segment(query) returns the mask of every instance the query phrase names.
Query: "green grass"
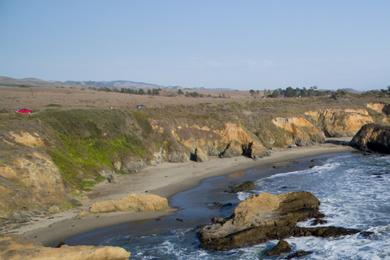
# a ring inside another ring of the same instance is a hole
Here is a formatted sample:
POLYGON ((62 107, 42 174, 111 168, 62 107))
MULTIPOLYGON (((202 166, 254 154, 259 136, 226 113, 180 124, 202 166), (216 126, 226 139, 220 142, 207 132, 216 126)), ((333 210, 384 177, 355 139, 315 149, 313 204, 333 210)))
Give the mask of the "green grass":
POLYGON ((146 148, 143 136, 149 135, 152 131, 151 127, 146 118, 141 114, 134 115, 126 112, 113 110, 97 110, 79 109, 77 110, 55 110, 45 111, 36 116, 37 118, 51 129, 55 142, 48 149, 51 157, 60 170, 66 183, 72 188, 84 190, 89 190, 95 184, 105 179, 98 173, 104 169, 113 169, 113 161, 120 160, 127 155, 136 158, 146 158, 150 157, 150 153, 146 148), (141 134, 138 133, 141 128, 141 134))

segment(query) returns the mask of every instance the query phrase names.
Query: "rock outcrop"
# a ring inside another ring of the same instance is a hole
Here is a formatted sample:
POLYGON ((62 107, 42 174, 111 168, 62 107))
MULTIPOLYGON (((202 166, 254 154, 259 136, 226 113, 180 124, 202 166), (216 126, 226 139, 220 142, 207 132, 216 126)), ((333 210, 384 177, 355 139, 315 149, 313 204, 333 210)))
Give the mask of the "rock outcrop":
POLYGON ((0 259, 15 260, 24 260, 22 259, 39 260, 45 259, 49 260, 53 259, 66 260, 72 259, 73 260, 128 260, 130 256, 130 253, 121 247, 103 246, 68 246, 64 245, 58 248, 45 247, 41 245, 19 240, 14 237, 0 237, 0 259))
POLYGON ((282 239, 291 236, 323 236, 321 237, 336 236, 357 233, 358 230, 335 227, 320 227, 306 228, 296 226, 297 222, 313 218, 320 218, 324 216, 319 212, 320 201, 314 195, 308 192, 291 192, 286 194, 275 195, 267 193, 263 193, 248 198, 237 206, 232 216, 224 220, 220 220, 212 224, 202 227, 199 233, 199 237, 203 248, 215 250, 228 250, 234 248, 248 246, 265 242, 272 239, 282 239))
POLYGON ((319 129, 306 119, 302 117, 294 117, 284 118, 278 117, 272 120, 273 124, 289 133, 291 137, 290 144, 295 144, 300 146, 305 145, 316 143, 320 143, 325 141, 325 137, 321 130, 319 129))
POLYGON ((327 137, 334 137, 353 136, 363 125, 374 122, 373 118, 369 114, 367 110, 363 109, 326 109, 318 111, 309 111, 305 113, 311 119, 320 127, 327 137))
POLYGON ((269 256, 278 256, 287 253, 291 251, 291 248, 289 244, 284 240, 280 240, 275 246, 266 252, 266 255, 269 256))
POLYGON ((168 201, 166 198, 157 195, 151 194, 129 194, 128 196, 115 200, 109 200, 99 201, 92 204, 89 209, 89 212, 94 213, 103 213, 121 211, 131 211, 135 212, 152 211, 157 211, 167 209, 169 208, 168 201))
POLYGON ((390 154, 390 126, 386 126, 375 124, 367 124, 362 127, 359 131, 353 138, 349 144, 354 147, 363 151, 367 151, 388 154, 390 154))

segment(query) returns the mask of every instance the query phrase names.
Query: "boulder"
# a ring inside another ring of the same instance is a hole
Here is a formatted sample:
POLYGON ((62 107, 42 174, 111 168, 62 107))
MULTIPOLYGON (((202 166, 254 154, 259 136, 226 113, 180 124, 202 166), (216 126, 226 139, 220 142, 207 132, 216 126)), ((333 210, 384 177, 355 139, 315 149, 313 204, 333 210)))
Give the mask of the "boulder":
POLYGON ((0 237, 0 259, 18 260, 27 259, 33 260, 50 259, 69 260, 67 259, 78 260, 126 260, 130 258, 130 253, 121 247, 103 246, 69 246, 63 245, 57 248, 44 247, 44 246, 20 240, 15 237, 6 236, 8 237, 0 237))
POLYGON ((363 151, 376 152, 386 154, 390 154, 390 126, 386 126, 375 124, 368 124, 363 126, 353 138, 350 143, 353 147, 363 151))
POLYGON ((358 230, 335 227, 315 227, 311 228, 297 227, 296 223, 312 218, 319 218, 323 216, 319 211, 320 202, 312 193, 303 192, 293 192, 276 195, 268 193, 262 193, 258 195, 254 195, 243 201, 235 208, 233 215, 223 221, 219 221, 201 228, 199 232, 200 243, 203 248, 215 250, 229 250, 235 248, 253 245, 275 239, 282 239, 291 236, 338 236, 360 232, 358 230))
POLYGON ((135 212, 150 211, 157 211, 167 209, 169 208, 168 201, 166 198, 157 195, 151 194, 129 194, 128 196, 115 200, 109 200, 99 201, 92 204, 89 209, 89 212, 94 213, 103 213, 119 211, 131 211, 135 212))
POLYGON ((275 246, 268 251, 266 253, 267 256, 278 256, 287 253, 291 251, 291 248, 289 244, 284 240, 280 240, 275 246))

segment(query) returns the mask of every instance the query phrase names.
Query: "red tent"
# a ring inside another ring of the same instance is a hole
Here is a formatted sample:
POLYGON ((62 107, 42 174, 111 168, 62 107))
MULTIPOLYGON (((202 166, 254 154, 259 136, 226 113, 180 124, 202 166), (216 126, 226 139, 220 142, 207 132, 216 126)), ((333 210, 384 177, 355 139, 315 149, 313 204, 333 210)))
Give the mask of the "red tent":
POLYGON ((31 114, 33 111, 31 109, 23 108, 21 109, 16 110, 16 113, 25 114, 31 114))

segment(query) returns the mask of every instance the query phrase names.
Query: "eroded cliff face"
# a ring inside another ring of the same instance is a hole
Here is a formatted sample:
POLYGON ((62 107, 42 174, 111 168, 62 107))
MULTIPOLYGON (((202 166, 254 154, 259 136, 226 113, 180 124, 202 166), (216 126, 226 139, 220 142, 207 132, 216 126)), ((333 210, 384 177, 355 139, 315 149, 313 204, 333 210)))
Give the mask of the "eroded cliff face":
POLYGON ((315 143, 320 143, 325 141, 325 137, 322 131, 317 127, 303 117, 294 117, 284 118, 278 117, 272 120, 273 124, 289 133, 290 140, 288 141, 294 144, 299 145, 299 146, 312 144, 315 143))
POLYGON ((176 142, 184 146, 184 151, 187 151, 188 155, 187 159, 190 159, 191 155, 196 153, 198 161, 207 161, 209 156, 231 157, 235 156, 239 156, 243 154, 243 146, 251 144, 253 156, 263 156, 266 151, 266 149, 256 136, 245 129, 240 125, 235 123, 227 122, 222 129, 211 129, 206 126, 201 127, 197 125, 182 125, 175 127, 172 131, 172 135, 176 142))
POLYGON ((318 111, 309 111, 305 113, 316 125, 318 125, 327 137, 334 137, 353 136, 363 125, 374 122, 373 118, 369 114, 367 110, 363 109, 326 109, 318 111))
POLYGON ((69 201, 68 197, 61 173, 48 154, 44 151, 44 142, 37 132, 29 133, 24 131, 20 132, 10 131, 3 135, 0 139, 1 154, 0 167, 0 188, 2 195, 0 201, 0 217, 6 219, 11 216, 21 221, 29 217, 28 211, 40 211, 48 210, 54 205, 58 205, 61 207, 66 207, 69 201), (17 212, 21 214, 11 215, 17 212))

